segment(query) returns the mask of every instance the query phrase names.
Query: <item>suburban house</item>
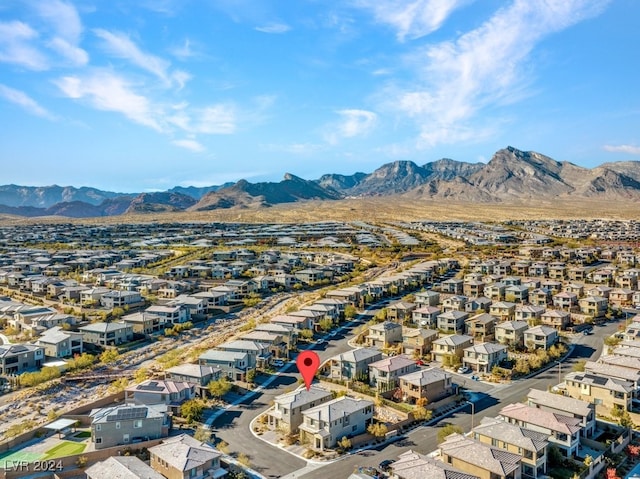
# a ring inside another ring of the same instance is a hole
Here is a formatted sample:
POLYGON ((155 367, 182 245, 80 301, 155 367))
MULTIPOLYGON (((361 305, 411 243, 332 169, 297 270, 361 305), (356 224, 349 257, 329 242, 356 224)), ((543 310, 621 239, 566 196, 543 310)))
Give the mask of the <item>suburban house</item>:
POLYGON ((444 462, 467 473, 472 474, 481 479, 522 479, 522 469, 521 465, 522 457, 518 454, 514 454, 462 435, 455 433, 447 437, 445 441, 439 445, 440 456, 444 462))
POLYGON ((331 392, 314 385, 308 391, 304 388, 280 395, 274 398, 274 408, 269 410, 267 414, 269 426, 285 434, 296 434, 300 425, 303 421, 302 412, 334 399, 331 392))
POLYGON ((515 316, 515 312, 516 304, 511 302, 499 301, 491 305, 489 313, 494 316, 500 321, 509 321, 513 320, 515 316))
POLYGON ((610 291, 609 297, 609 301, 611 305, 619 308, 632 306, 632 299, 634 291, 630 289, 619 288, 610 291))
POLYGON ((557 342, 559 337, 556 329, 546 326, 539 325, 528 329, 524 333, 524 344, 529 349, 548 349, 557 342))
POLYGON ((578 296, 574 293, 563 291, 553 296, 553 303, 554 307, 567 311, 570 311, 576 307, 578 303, 578 296))
POLYGON ((186 434, 181 435, 163 440, 161 444, 149 448, 150 464, 153 469, 168 479, 216 479, 223 478, 227 475, 227 471, 221 467, 220 459, 222 454, 211 446, 201 442, 186 434))
POLYGON ((411 450, 409 450, 399 455, 396 461, 390 466, 393 474, 392 478, 405 479, 421 479, 425 478, 432 479, 479 479, 477 475, 468 474, 457 469, 445 462, 435 459, 428 455, 420 454, 411 450))
POLYGON ((634 384, 628 381, 613 378, 606 376, 601 376, 586 372, 571 372, 565 376, 565 382, 566 393, 573 398, 591 402, 608 410, 619 407, 625 410, 630 410, 634 391, 634 384))
POLYGON ((139 292, 131 291, 111 291, 102 295, 99 300, 101 305, 106 308, 112 309, 117 307, 122 308, 143 303, 143 300, 139 292))
POLYGON ((551 291, 547 288, 536 288, 529 293, 529 303, 533 305, 545 307, 552 305, 552 295, 551 291))
POLYGON ((502 282, 498 282, 485 286, 483 295, 487 297, 493 301, 502 301, 505 296, 505 292, 507 285, 502 282))
POLYGON ((163 323, 169 325, 184 323, 190 320, 190 310, 185 306, 180 304, 174 305, 170 305, 154 305, 147 308, 145 312, 152 315, 158 316, 163 323))
POLYGON ((186 382, 194 385, 196 395, 206 398, 206 386, 212 381, 216 381, 220 379, 223 373, 221 368, 207 365, 185 363, 166 370, 167 379, 178 382, 186 382))
POLYGON ((471 336, 463 335, 455 335, 445 336, 434 341, 432 355, 434 360, 442 364, 448 356, 455 356, 461 360, 463 356, 463 350, 473 344, 473 339, 471 336))
POLYGON ((415 371, 418 367, 415 360, 403 355, 398 355, 385 358, 369 364, 369 382, 371 386, 376 388, 379 392, 388 392, 398 387, 399 383, 399 377, 405 374, 415 371))
POLYGON ((142 312, 138 312, 126 315, 122 317, 122 321, 132 327, 134 333, 138 334, 149 335, 164 332, 165 326, 167 325, 166 320, 158 315, 146 311, 142 312))
POLYGON ((520 403, 515 403, 504 407, 499 414, 500 418, 510 423, 515 424, 521 427, 546 434, 550 443, 554 444, 564 457, 573 457, 576 453, 578 449, 581 426, 580 419, 569 416, 559 414, 520 403))
POLYGON ((490 340, 494 339, 495 335, 496 318, 488 313, 480 313, 468 319, 465 324, 466 326, 466 334, 484 342, 490 340))
POLYGON ((448 297, 443 300, 442 305, 443 312, 458 311, 465 311, 465 306, 468 300, 467 296, 461 295, 453 295, 448 297))
POLYGON ((595 319, 604 317, 608 310, 609 301, 607 298, 600 296, 588 296, 579 300, 580 311, 584 314, 590 316, 595 319))
POLYGON ((370 326, 368 335, 366 337, 367 346, 383 348, 398 343, 402 343, 403 339, 402 334, 402 325, 400 324, 389 321, 384 321, 384 322, 370 326))
POLYGON ((426 399, 429 404, 440 400, 446 397, 456 394, 457 387, 451 382, 451 374, 439 368, 429 368, 420 370, 400 376, 399 381, 402 400, 409 403, 414 404, 420 399, 426 399))
POLYGON ((541 319, 542 314, 547 310, 544 307, 531 305, 520 305, 516 307, 515 314, 515 320, 520 321, 525 321, 532 325, 536 325, 541 319))
POLYGON ((262 367, 266 365, 270 356, 269 345, 255 341, 249 340, 244 340, 240 339, 226 342, 217 346, 217 348, 223 351, 247 353, 248 357, 248 366, 251 370, 257 367, 262 367))
POLYGON ((412 317, 413 323, 422 327, 431 328, 435 328, 437 325, 437 316, 442 312, 439 307, 433 306, 425 306, 420 308, 415 309, 412 313, 412 317))
POLYGON ((322 451, 327 448, 332 448, 344 437, 351 437, 364 433, 373 417, 374 405, 372 401, 344 396, 303 411, 303 421, 299 427, 301 444, 309 444, 311 449, 322 451))
POLYGON ((640 388, 640 369, 630 368, 602 362, 586 361, 584 371, 597 376, 611 377, 611 378, 624 380, 632 383, 635 391, 634 396, 637 397, 637 393, 640 388))
POLYGON ((83 350, 83 337, 81 333, 64 330, 63 328, 57 326, 44 332, 36 341, 36 345, 43 347, 45 356, 52 358, 63 358, 72 357, 77 354, 82 354, 83 350))
POLYGON ((506 321, 496 325, 495 330, 495 340, 501 344, 512 345, 524 345, 524 332, 529 328, 528 323, 521 321, 506 321))
POLYGON ((531 389, 528 395, 526 404, 530 406, 566 416, 574 417, 580 420, 580 424, 582 428, 580 432, 583 437, 592 437, 596 428, 596 419, 595 406, 592 402, 585 401, 562 395, 540 390, 531 389))
POLYGON ((485 417, 471 432, 471 437, 477 441, 522 456, 522 475, 533 478, 546 477, 547 467, 547 460, 548 436, 544 433, 532 430, 494 418, 485 417))
POLYGON ((483 312, 485 313, 489 313, 492 302, 492 300, 488 298, 482 296, 480 297, 471 298, 465 305, 465 311, 469 313, 479 313, 483 312))
POLYGON ((411 328, 403 327, 403 332, 402 353, 408 355, 423 356, 431 351, 433 342, 438 336, 438 332, 434 330, 418 328, 411 328))
POLYGON ((170 427, 170 418, 165 412, 151 406, 120 405, 91 410, 89 415, 92 419, 91 426, 91 437, 96 449, 101 449, 114 446, 128 444, 145 440, 162 438, 168 435, 170 427))
POLYGON ((200 365, 210 366, 220 369, 222 374, 229 379, 237 381, 245 381, 248 370, 255 368, 249 366, 249 356, 246 352, 230 351, 226 351, 211 349, 199 356, 198 360, 200 365))
POLYGON ((488 342, 475 344, 464 349, 462 360, 464 366, 468 367, 472 370, 479 373, 491 373, 494 366, 498 366, 507 359, 508 348, 504 345, 488 342))
POLYGON ((469 318, 469 314, 465 312, 455 310, 457 311, 451 311, 440 314, 437 318, 437 328, 446 333, 460 333, 464 332, 464 327, 465 321, 469 318))
POLYGON ((550 327, 554 328, 559 331, 566 329, 569 325, 571 321, 571 315, 569 312, 560 310, 546 310, 541 316, 541 324, 550 327))
POLYGON ((440 301, 440 297, 439 293, 434 291, 429 290, 416 293, 415 296, 414 302, 417 306, 417 308, 422 308, 430 306, 435 307, 439 305, 440 301))
POLYGON ((330 358, 329 362, 330 368, 330 377, 342 380, 368 380, 369 368, 369 364, 373 363, 382 359, 382 354, 380 350, 371 348, 360 348, 343 353, 330 358))
POLYGON ((84 471, 88 479, 167 479, 162 475, 155 471, 148 465, 136 456, 111 456, 104 460, 94 463, 84 471))
POLYGON ((387 318, 388 320, 402 323, 411 320, 413 311, 417 308, 416 304, 410 302, 404 301, 398 301, 391 304, 387 307, 387 318))
POLYGON ((191 383, 181 381, 149 379, 137 384, 131 385, 125 389, 125 402, 129 404, 144 405, 150 405, 163 404, 171 407, 175 409, 179 408, 180 404, 185 401, 191 399, 195 396, 195 385, 191 383))
POLYGON ((24 372, 39 370, 43 365, 45 357, 45 350, 42 346, 29 344, 0 344, 0 374, 5 375, 11 375, 20 374, 24 372))
POLYGON ((131 325, 123 322, 99 322, 80 327, 79 330, 82 334, 83 340, 86 343, 102 346, 116 346, 133 340, 133 329, 131 325))

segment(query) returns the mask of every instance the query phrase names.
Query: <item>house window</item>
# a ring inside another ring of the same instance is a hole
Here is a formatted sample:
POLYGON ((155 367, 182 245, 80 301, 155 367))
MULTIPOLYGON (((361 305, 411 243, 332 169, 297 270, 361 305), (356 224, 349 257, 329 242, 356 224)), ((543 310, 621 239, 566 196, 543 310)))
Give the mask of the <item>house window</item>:
POLYGON ((121 428, 121 424, 120 422, 116 422, 116 429, 120 429, 121 428))
POLYGON ((97 437, 95 440, 96 444, 100 444, 102 443, 102 439, 101 437, 97 437))
POLYGON ((97 424, 95 427, 96 432, 97 431, 101 431, 101 424, 97 424))
POLYGON ((197 475, 197 470, 198 469, 194 468, 189 471, 189 477, 193 478, 194 477, 197 475))
POLYGON ((134 428, 142 428, 142 420, 135 420, 134 423, 134 428))

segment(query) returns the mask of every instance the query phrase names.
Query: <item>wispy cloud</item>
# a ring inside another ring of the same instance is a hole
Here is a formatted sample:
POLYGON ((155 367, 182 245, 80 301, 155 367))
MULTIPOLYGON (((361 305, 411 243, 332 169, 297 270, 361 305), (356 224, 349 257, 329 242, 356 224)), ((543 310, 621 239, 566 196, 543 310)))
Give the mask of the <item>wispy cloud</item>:
POLYGON ((261 144, 260 148, 266 151, 279 152, 291 153, 290 154, 303 156, 311 154, 322 150, 326 148, 326 146, 322 144, 306 143, 295 143, 291 144, 261 144))
POLYGON ((142 51, 131 39, 127 34, 120 32, 112 32, 102 29, 95 29, 94 33, 104 41, 105 49, 112 55, 116 57, 125 59, 134 65, 154 75, 163 81, 166 85, 177 83, 180 88, 184 86, 184 82, 190 78, 189 74, 180 71, 174 72, 169 72, 170 62, 155 55, 142 51))
POLYGON ((4 99, 21 107, 28 112, 34 115, 51 120, 55 119, 55 116, 33 99, 25 93, 2 84, 0 84, 0 97, 4 98, 4 99))
POLYGON ((335 144, 341 138, 350 138, 358 136, 365 135, 371 131, 377 122, 377 115, 373 112, 365 110, 355 109, 345 109, 335 112, 340 116, 340 120, 329 125, 327 133, 325 135, 325 140, 331 144, 335 144))
POLYGON ((255 27, 255 30, 265 33, 276 34, 280 34, 285 33, 291 30, 291 27, 288 25, 280 23, 270 23, 265 25, 255 27))
POLYGON ((372 12, 376 21, 390 26, 396 30, 397 39, 402 42, 406 39, 416 39, 427 35, 439 29, 453 12, 462 6, 471 2, 473 0, 415 0, 411 1, 397 0, 356 0, 354 5, 372 12))
MULTIPOLYGON (((471 139, 478 133, 472 122, 480 111, 486 108, 515 102, 529 94, 527 90, 531 76, 528 63, 532 50, 546 37, 602 12, 609 0, 550 0, 543 2, 532 2, 528 0, 515 0, 508 6, 500 9, 484 24, 453 41, 428 46, 409 57, 409 63, 417 71, 419 79, 413 87, 402 87, 384 92, 386 105, 414 119, 421 130, 419 143, 422 147, 471 139)), ((484 127, 482 133, 486 133, 488 128, 484 127)))
POLYGON ((171 54, 180 60, 185 61, 190 59, 198 55, 193 48, 192 41, 187 38, 182 45, 175 46, 169 50, 171 54))
POLYGON ((161 112, 155 111, 151 101, 143 95, 136 93, 133 86, 123 77, 109 71, 100 70, 81 76, 67 76, 53 81, 63 94, 70 98, 87 102, 91 106, 99 110, 118 112, 135 122, 159 131, 163 130, 157 119, 161 112))
POLYGON ((59 0, 47 0, 49 1, 33 3, 37 12, 52 28, 54 32, 53 38, 47 42, 47 46, 57 52, 62 56, 75 65, 84 65, 88 63, 89 59, 88 53, 83 49, 79 47, 79 44, 83 30, 81 19, 76 9, 72 4, 59 0))
POLYGON ((620 153, 624 153, 634 155, 640 155, 640 146, 628 145, 606 145, 602 148, 606 151, 620 153))
POLYGON ((173 140, 171 143, 179 147, 189 150, 193 152, 202 152, 206 149, 202 144, 195 140, 191 139, 184 139, 180 140, 173 140))
POLYGON ((31 70, 41 71, 49 68, 49 63, 45 55, 31 43, 40 36, 32 27, 27 24, 20 21, 11 21, 9 22, 0 22, 0 62, 15 64, 31 70))

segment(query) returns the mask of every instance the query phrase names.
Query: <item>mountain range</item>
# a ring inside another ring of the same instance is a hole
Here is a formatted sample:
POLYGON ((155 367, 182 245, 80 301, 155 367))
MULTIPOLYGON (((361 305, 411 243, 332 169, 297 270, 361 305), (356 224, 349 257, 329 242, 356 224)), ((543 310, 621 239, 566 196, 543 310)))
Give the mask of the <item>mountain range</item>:
POLYGON ((415 200, 445 200, 465 202, 507 202, 533 199, 596 198, 604 200, 640 201, 640 162, 633 161, 608 163, 592 168, 585 168, 566 161, 558 161, 539 153, 508 147, 496 152, 488 163, 468 163, 445 158, 427 163, 421 166, 412 161, 397 161, 383 165, 371 173, 358 172, 352 175, 326 174, 316 180, 305 180, 287 172, 282 181, 251 183, 245 180, 206 187, 175 187, 167 191, 135 194, 124 194, 87 187, 63 187, 59 186, 35 187, 11 185, 0 186, 0 213, 23 216, 40 216, 95 217, 137 213, 195 211, 206 211, 224 208, 266 207, 277 204, 311 200, 337 200, 345 198, 397 195, 415 200))

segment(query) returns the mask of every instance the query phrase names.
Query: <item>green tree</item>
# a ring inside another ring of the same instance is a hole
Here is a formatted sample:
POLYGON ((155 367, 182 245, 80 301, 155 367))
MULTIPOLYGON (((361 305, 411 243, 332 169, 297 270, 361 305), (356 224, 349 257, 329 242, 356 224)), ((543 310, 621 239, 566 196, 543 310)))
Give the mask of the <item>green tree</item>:
POLYGON ((352 447, 352 443, 350 439, 348 437, 344 436, 338 441, 338 446, 344 451, 348 450, 352 447))
POLYGON ((367 427, 367 432, 372 435, 378 440, 384 438, 388 431, 388 427, 383 423, 372 423, 367 427))
POLYGON ((412 413, 415 420, 417 421, 421 421, 430 420, 432 416, 432 411, 425 408, 426 407, 420 406, 416 406, 418 407, 415 407, 412 413))
POLYGON ((318 323, 319 326, 321 330, 325 332, 331 330, 333 326, 333 321, 329 318, 322 318, 318 323))
POLYGON ((180 415, 187 420, 188 423, 192 423, 201 419, 205 406, 204 402, 200 399, 192 399, 183 403, 180 409, 180 415))
POLYGON ((104 351, 99 357, 100 361, 104 364, 108 364, 114 362, 118 359, 119 355, 119 353, 117 349, 113 348, 109 348, 104 351))
POLYGON ((246 382, 250 384, 253 384, 255 380, 256 376, 256 371, 255 369, 251 369, 247 371, 246 376, 246 382))
POLYGON ((346 319, 353 319, 358 314, 357 310, 354 305, 349 304, 345 306, 344 315, 346 319))
POLYGON ((313 331, 310 329, 302 329, 299 334, 300 334, 300 337, 305 340, 309 340, 313 338, 313 331))
POLYGON ((227 378, 223 376, 219 380, 210 382, 207 387, 210 395, 215 398, 220 398, 226 394, 232 389, 232 385, 227 378))
POLYGON ((455 433, 459 434, 463 434, 463 430, 460 426, 452 424, 447 424, 438 431, 437 435, 438 443, 444 442, 446 438, 450 435, 455 433))
POLYGON ((121 317, 125 314, 125 310, 124 309, 119 307, 115 307, 111 312, 111 317, 116 319, 121 317))

